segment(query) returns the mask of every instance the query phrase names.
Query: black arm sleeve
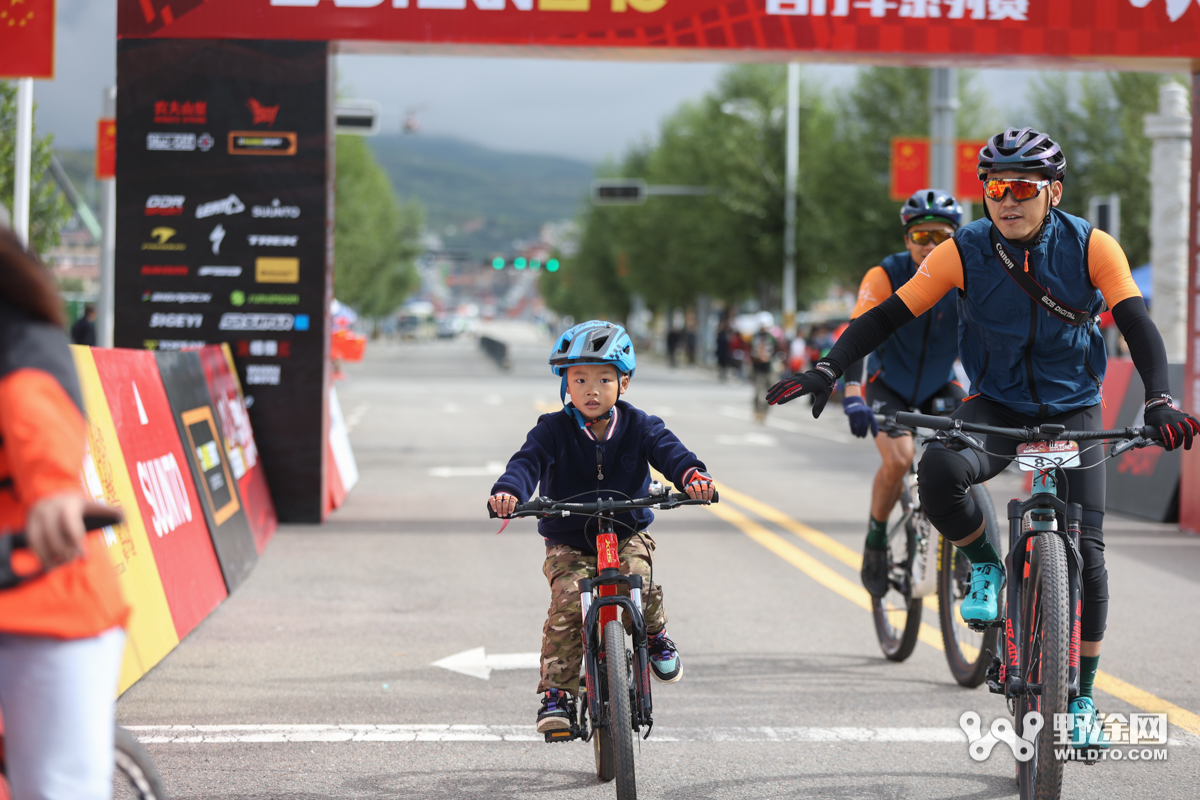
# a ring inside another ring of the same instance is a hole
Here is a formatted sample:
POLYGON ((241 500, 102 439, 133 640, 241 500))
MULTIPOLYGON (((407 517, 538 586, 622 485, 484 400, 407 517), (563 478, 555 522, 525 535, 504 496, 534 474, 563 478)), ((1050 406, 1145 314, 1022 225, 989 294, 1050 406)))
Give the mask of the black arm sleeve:
POLYGON ((866 362, 865 357, 855 361, 847 367, 844 377, 847 384, 852 383, 856 383, 861 385, 865 378, 866 362))
POLYGON ((1114 321, 1126 340, 1130 354, 1145 386, 1147 400, 1169 393, 1168 363, 1161 334, 1148 315, 1143 298, 1138 295, 1121 301, 1112 310, 1114 321))
POLYGON ((839 377, 846 372, 847 367, 866 357, 880 345, 897 329, 915 318, 898 294, 893 294, 877 306, 850 323, 822 362, 829 364, 839 377))

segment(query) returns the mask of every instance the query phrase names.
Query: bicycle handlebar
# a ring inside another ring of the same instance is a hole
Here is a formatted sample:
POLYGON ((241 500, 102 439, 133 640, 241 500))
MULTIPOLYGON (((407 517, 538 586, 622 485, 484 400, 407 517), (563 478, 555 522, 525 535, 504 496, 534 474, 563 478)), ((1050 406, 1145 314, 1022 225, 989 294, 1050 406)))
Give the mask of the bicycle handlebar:
MULTIPOLYGON (((18 575, 14 573, 11 561, 12 551, 16 549, 27 549, 29 545, 24 530, 0 537, 0 589, 11 588, 37 575, 18 575)), ((95 503, 89 503, 85 505, 82 521, 86 531, 93 531, 123 522, 124 516, 121 509, 110 507, 95 503)))
POLYGON ((1134 440, 1139 438, 1156 442, 1160 441, 1159 431, 1151 426, 1095 431, 1074 431, 1065 429, 1063 425, 1046 423, 1030 428, 1006 428, 942 417, 898 411, 894 420, 899 424, 914 427, 922 427, 940 431, 958 431, 994 435, 1023 442, 1050 441, 1071 439, 1078 440, 1121 439, 1134 440))
MULTIPOLYGON (((524 503, 517 504, 515 511, 507 519, 532 516, 555 517, 566 517, 572 514, 595 515, 650 508, 661 510, 668 510, 687 505, 706 505, 719 502, 719 493, 714 490, 712 500, 696 500, 684 493, 674 492, 627 500, 600 500, 588 503, 565 502, 555 501, 546 497, 535 497, 524 503)), ((500 518, 489 505, 488 509, 490 518, 500 518)))

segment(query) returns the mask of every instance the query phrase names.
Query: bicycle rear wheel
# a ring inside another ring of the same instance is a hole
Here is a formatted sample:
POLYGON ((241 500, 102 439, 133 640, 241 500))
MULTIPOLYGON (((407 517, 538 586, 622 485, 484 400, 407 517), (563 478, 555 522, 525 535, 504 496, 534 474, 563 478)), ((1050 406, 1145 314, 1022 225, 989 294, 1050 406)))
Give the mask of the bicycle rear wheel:
MULTIPOLYGON (((972 565, 968 558, 960 554, 955 546, 943 536, 938 561, 939 570, 938 585, 939 619, 946 658, 952 675, 959 684, 968 688, 978 687, 984 680, 991 660, 988 651, 996 654, 1000 629, 992 627, 981 633, 974 631, 963 621, 960 611, 961 604, 969 592, 972 565)), ((971 496, 984 514, 985 532, 997 553, 1003 555, 999 528, 990 494, 984 485, 976 485, 971 487, 971 496)))
POLYGON ((617 800, 636 800, 636 787, 630 697, 632 684, 622 622, 616 620, 608 622, 604 629, 604 641, 606 653, 609 712, 607 729, 611 741, 617 800))
POLYGON ((907 481, 901 494, 901 507, 906 523, 897 530, 890 531, 888 545, 888 566, 889 588, 884 597, 872 597, 872 615, 880 647, 886 658, 898 662, 907 659, 913 651, 917 642, 921 622, 923 601, 919 598, 911 598, 912 566, 916 541, 916 533, 912 511, 912 503, 907 481))
POLYGON ((164 800, 166 796, 161 780, 147 752, 128 730, 117 726, 114 733, 114 750, 115 766, 113 778, 113 800, 164 800))
POLYGON ((1041 684, 1040 694, 1025 694, 1017 698, 1016 735, 1033 742, 1033 757, 1017 765, 1018 781, 1022 800, 1060 800, 1064 762, 1054 757, 1054 715, 1067 712, 1068 698, 1067 678, 1070 639, 1067 559, 1064 542, 1057 533, 1043 533, 1037 536, 1025 576, 1013 575, 1010 579, 1022 579, 1021 596, 1020 664, 1021 676, 1026 683, 1041 684), (1025 734, 1025 715, 1032 710, 1041 714, 1042 726, 1035 736, 1025 734))

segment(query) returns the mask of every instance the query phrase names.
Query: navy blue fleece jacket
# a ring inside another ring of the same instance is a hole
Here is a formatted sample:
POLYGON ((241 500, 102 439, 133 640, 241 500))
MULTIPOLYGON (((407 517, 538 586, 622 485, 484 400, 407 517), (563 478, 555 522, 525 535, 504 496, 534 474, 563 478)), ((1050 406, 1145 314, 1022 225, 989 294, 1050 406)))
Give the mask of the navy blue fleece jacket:
MULTIPOLYGON (((564 411, 543 415, 529 434, 524 445, 509 461, 505 472, 493 486, 492 493, 507 492, 523 503, 538 494, 557 500, 573 499, 579 502, 592 502, 598 497, 609 499, 639 498, 648 495, 651 465, 673 482, 678 490, 683 491, 683 479, 692 466, 704 472, 706 466, 668 429, 660 418, 647 414, 623 401, 617 401, 616 429, 605 441, 595 441, 564 411), (599 478, 598 460, 602 467, 603 480, 599 478)), ((539 520, 538 531, 546 540, 593 552, 597 526, 596 519, 575 516, 539 520)), ((615 516, 617 537, 622 540, 634 535, 631 529, 644 530, 655 518, 648 508, 615 516)))

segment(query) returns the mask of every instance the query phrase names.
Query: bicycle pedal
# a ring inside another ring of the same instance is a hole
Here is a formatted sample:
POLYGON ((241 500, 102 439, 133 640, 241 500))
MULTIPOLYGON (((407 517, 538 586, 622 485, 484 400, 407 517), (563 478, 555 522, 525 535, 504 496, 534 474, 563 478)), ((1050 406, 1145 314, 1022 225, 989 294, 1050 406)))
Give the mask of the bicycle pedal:
POLYGON ((555 742, 563 742, 570 741, 578 737, 574 731, 570 730, 559 730, 544 733, 546 743, 555 742))
POLYGON ((975 621, 964 621, 971 630, 978 633, 983 633, 992 628, 1003 628, 1006 618, 1000 617, 992 621, 987 622, 975 621))

